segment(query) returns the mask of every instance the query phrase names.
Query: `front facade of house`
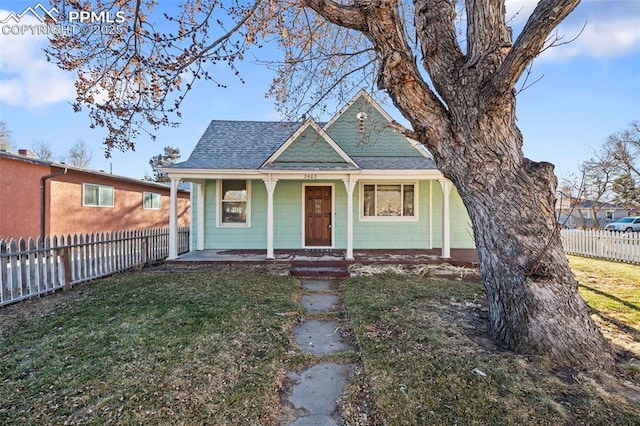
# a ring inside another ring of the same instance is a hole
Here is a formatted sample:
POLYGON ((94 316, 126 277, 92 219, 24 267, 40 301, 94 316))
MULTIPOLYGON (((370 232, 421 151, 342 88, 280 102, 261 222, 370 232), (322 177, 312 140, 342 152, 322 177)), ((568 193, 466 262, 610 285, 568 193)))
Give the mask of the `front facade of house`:
MULTIPOLYGON (((165 169, 175 189, 180 181, 192 182, 192 247, 197 250, 255 249, 265 250, 267 258, 274 258, 274 249, 344 249, 347 260, 353 258, 353 251, 359 249, 428 249, 441 247, 443 257, 449 257, 450 248, 473 248, 473 241, 469 219, 458 193, 436 168, 428 152, 393 128, 391 117, 364 92, 360 93, 328 123, 320 124, 310 120, 299 123, 212 121, 188 160, 165 169)), ((176 258, 176 253, 170 251, 170 258, 176 258)))
MULTIPOLYGON (((169 223, 170 190, 167 185, 135 179, 49 161, 43 161, 30 157, 24 149, 20 155, 0 151, 0 238, 5 240, 43 236, 95 233, 167 227, 169 223)), ((190 222, 189 215, 190 193, 180 189, 176 194, 176 222, 178 226, 188 226, 190 222)))

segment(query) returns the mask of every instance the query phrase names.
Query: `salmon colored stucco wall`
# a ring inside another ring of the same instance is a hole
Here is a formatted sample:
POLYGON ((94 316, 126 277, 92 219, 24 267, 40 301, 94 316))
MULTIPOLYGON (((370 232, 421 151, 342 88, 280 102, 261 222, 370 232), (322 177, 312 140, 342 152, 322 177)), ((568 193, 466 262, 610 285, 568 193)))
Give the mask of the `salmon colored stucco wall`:
POLYGON ((35 238, 40 232, 40 177, 50 173, 50 168, 46 166, 8 159, 0 157, 0 239, 6 239, 32 236, 35 238))
MULTIPOLYGON (((165 227, 169 227, 169 213, 170 189, 151 187, 126 181, 115 181, 107 177, 85 174, 74 171, 69 172, 50 181, 52 198, 50 209, 50 227, 47 233, 51 235, 100 232, 165 227), (83 183, 109 186, 114 187, 114 207, 83 206, 83 183), (143 209, 143 192, 161 193, 161 210, 143 209)), ((189 194, 181 191, 178 198, 178 226, 189 226, 189 194)))
MULTIPOLYGON (((45 235, 76 234, 165 227, 169 226, 170 187, 157 187, 109 176, 69 169, 65 173, 46 180, 45 201, 45 235), (114 187, 114 207, 86 207, 82 205, 83 195, 83 182, 114 187), (161 193, 161 210, 143 209, 143 192, 161 193)), ((36 237, 40 235, 40 177, 54 173, 63 173, 65 169, 31 162, 0 157, 0 239, 36 237)), ((185 191, 178 191, 178 226, 188 226, 190 222, 189 193, 185 191)))

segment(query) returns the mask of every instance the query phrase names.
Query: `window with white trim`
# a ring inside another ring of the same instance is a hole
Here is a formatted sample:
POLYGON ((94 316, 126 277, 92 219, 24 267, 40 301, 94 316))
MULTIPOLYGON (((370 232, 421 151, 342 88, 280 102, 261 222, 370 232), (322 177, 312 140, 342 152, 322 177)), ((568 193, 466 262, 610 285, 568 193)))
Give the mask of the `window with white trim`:
POLYGON ((219 225, 223 227, 250 227, 250 183, 246 180, 220 180, 219 187, 219 225))
POLYGON ((416 219, 416 214, 415 208, 416 202, 416 183, 366 183, 362 185, 362 207, 361 212, 363 218, 407 218, 416 219))
POLYGON ((147 192, 143 192, 143 209, 157 210, 161 210, 161 194, 159 193, 147 192))
POLYGON ((99 185, 95 184, 83 183, 83 206, 100 207, 114 207, 114 188, 110 186, 99 185))

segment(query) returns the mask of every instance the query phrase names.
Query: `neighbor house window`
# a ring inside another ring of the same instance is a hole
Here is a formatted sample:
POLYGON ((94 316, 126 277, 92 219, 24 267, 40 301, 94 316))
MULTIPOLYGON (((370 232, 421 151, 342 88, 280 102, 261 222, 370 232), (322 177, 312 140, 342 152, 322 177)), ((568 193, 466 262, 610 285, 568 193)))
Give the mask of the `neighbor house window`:
POLYGON ((143 192, 143 209, 161 210, 161 193, 143 192))
POLYGON ((408 183, 396 184, 387 183, 383 184, 364 184, 362 194, 362 216, 365 218, 381 217, 390 218, 416 218, 415 210, 416 186, 414 183, 406 184, 408 183))
POLYGON ((84 183, 83 186, 83 206, 110 207, 114 207, 114 187, 108 186, 84 183))
POLYGON ((219 182, 219 197, 220 201, 219 206, 220 210, 219 221, 220 226, 231 226, 246 227, 250 226, 249 211, 249 195, 250 189, 249 182, 245 180, 223 180, 219 182))

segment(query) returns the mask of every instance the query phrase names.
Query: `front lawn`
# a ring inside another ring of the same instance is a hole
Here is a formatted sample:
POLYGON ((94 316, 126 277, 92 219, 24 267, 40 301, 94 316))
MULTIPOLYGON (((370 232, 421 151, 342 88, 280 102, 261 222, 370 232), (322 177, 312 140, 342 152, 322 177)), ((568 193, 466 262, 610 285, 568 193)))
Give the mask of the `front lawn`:
POLYGON ((0 341, 0 424, 217 424, 273 424, 281 411, 279 390, 287 370, 300 361, 290 338, 292 324, 295 318, 275 314, 300 309, 294 299, 297 289, 293 278, 244 273, 198 273, 132 272, 82 285, 72 291, 6 308, 0 314, 3 323, 0 341), (55 305, 50 311, 21 315, 20 310, 27 312, 61 297, 67 299, 55 305), (16 314, 8 325, 11 312, 16 314))
MULTIPOLYGON (((303 310, 299 304, 301 288, 293 278, 246 272, 170 272, 157 267, 123 274, 81 285, 69 291, 0 309, 0 424, 158 424, 279 425, 291 415, 284 401, 286 374, 318 361, 295 346, 290 335, 303 310)), ((607 337, 617 346, 620 370, 607 375, 563 369, 552 372, 541 358, 513 354, 496 348, 486 335, 487 313, 482 285, 461 280, 390 274, 346 279, 343 283, 344 306, 361 351, 356 374, 339 403, 348 425, 497 425, 504 424, 573 425, 640 424, 640 320, 638 316, 640 267, 572 258, 571 264, 581 285, 580 290, 607 337)))
MULTIPOLYGON (((379 275, 371 277, 352 278, 343 282, 344 302, 360 346, 363 371, 351 385, 343 401, 343 406, 349 422, 355 424, 364 417, 372 424, 401 425, 503 425, 522 424, 549 425, 621 425, 640 424, 640 350, 633 355, 635 359, 620 361, 620 371, 614 376, 567 370, 551 371, 541 358, 517 355, 495 347, 486 335, 487 312, 482 284, 451 280, 395 275, 379 275)), ((638 327, 637 316, 620 316, 629 327, 638 327)), ((640 291, 636 283, 635 290, 616 297, 636 297, 640 291)), ((616 289, 608 288, 609 298, 619 294, 616 289)), ((630 304, 615 301, 632 310, 630 304)), ((612 283, 603 276, 602 283, 612 283)), ((596 283, 590 283, 596 288, 603 289, 596 283)))

